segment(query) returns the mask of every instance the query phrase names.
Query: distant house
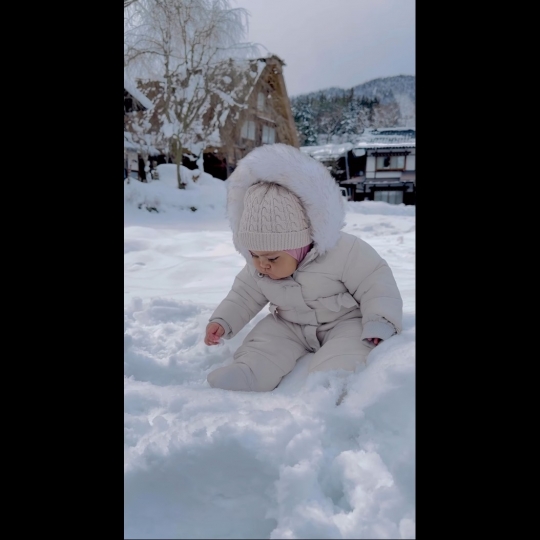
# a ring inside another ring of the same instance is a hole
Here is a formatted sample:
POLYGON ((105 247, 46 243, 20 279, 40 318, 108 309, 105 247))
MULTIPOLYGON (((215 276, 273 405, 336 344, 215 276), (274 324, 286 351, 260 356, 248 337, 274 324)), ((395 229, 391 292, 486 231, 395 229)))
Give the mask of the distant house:
MULTIPOLYGON (((220 89, 224 99, 236 102, 222 114, 218 97, 214 96, 212 104, 206 115, 220 114, 221 126, 216 143, 204 149, 204 171, 218 178, 226 179, 235 168, 239 160, 254 148, 264 144, 283 143, 299 147, 296 128, 283 75, 284 62, 277 56, 271 55, 267 57, 250 60, 230 60, 223 63, 223 75, 220 89)), ((153 107, 159 112, 159 103, 153 101, 159 99, 159 81, 138 81, 136 88, 140 94, 129 91, 131 97, 147 108, 153 107), (145 99, 143 104, 139 99, 141 93, 145 99)), ((156 158, 158 163, 168 161, 169 157, 163 148, 156 158)), ((183 164, 189 168, 195 168, 195 162, 186 155, 183 164)), ((125 118, 139 113, 137 109, 132 109, 126 113, 125 105, 125 118)), ((133 140, 135 135, 128 122, 128 129, 133 140)), ((157 111, 153 121, 157 125, 157 111)), ((203 121, 208 121, 208 116, 203 116, 203 121)), ((149 144, 153 151, 158 149, 149 144)))
POLYGON ((415 128, 396 127, 367 130, 355 143, 331 144, 320 146, 303 146, 300 150, 322 162, 339 184, 347 189, 350 200, 379 200, 394 204, 414 205, 416 201, 415 160, 415 128))

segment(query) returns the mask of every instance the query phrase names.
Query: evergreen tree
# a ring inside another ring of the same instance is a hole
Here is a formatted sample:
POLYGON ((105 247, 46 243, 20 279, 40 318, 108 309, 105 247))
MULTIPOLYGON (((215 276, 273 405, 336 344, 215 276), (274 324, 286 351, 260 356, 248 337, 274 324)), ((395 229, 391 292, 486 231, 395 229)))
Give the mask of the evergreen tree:
POLYGON ((348 90, 333 88, 294 97, 291 102, 301 145, 322 144, 336 142, 350 142, 368 128, 414 125, 414 105, 415 101, 414 76, 399 76, 377 79, 354 87, 348 90))
POLYGON ((317 134, 315 130, 315 124, 312 106, 312 100, 308 98, 298 99, 292 102, 292 110, 298 134, 299 141, 301 146, 312 146, 317 144, 317 134))

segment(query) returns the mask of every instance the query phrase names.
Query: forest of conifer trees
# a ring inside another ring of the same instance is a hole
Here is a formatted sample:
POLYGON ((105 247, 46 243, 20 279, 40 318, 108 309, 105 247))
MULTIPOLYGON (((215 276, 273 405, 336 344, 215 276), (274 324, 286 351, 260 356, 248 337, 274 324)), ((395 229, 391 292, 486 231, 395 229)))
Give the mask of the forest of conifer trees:
POLYGON ((406 127, 414 124, 414 105, 415 101, 414 84, 414 76, 398 76, 379 79, 346 90, 334 88, 297 96, 291 98, 291 104, 301 146, 306 146, 353 141, 356 135, 361 135, 367 128, 398 127, 406 127))

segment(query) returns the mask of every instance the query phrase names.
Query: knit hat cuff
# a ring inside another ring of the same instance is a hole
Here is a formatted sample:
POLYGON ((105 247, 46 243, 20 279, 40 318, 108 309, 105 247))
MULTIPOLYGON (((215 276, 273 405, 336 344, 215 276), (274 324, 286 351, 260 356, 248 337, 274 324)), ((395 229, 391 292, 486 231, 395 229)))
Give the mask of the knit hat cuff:
POLYGON ((256 251, 281 251, 289 249, 295 249, 303 247, 312 242, 309 228, 296 232, 272 233, 244 232, 239 232, 238 237, 239 241, 246 249, 256 251))

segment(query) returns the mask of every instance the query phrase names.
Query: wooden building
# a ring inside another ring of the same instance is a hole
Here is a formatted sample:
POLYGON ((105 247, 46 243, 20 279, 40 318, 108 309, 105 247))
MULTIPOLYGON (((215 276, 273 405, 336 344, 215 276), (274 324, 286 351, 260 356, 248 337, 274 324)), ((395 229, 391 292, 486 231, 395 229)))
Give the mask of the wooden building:
POLYGON ((383 201, 393 204, 415 205, 416 201, 415 157, 416 151, 415 128, 392 127, 367 130, 355 143, 330 144, 319 146, 303 146, 300 150, 322 162, 328 169, 340 186, 347 189, 349 200, 358 201, 366 200, 383 201))
MULTIPOLYGON (((226 179, 235 168, 239 160, 254 148, 264 144, 283 143, 299 147, 297 133, 283 74, 284 62, 277 56, 271 55, 267 57, 249 60, 230 60, 222 63, 221 92, 223 96, 234 96, 234 105, 222 108, 215 93, 210 107, 203 116, 203 121, 208 123, 212 115, 220 115, 219 140, 204 149, 204 171, 217 178, 226 179)), ((155 133, 159 130, 158 117, 160 113, 159 92, 159 83, 154 81, 137 81, 137 88, 156 111, 149 119, 155 133)), ((140 115, 140 110, 132 109, 126 112, 126 93, 125 95, 125 130, 133 134, 129 120, 135 115, 140 115)), ((158 163, 170 162, 171 158, 157 140, 153 148, 160 149, 161 153, 155 158, 158 163)), ((196 167, 195 161, 186 156, 182 164, 191 169, 196 167)))
POLYGON ((259 74, 254 79, 252 85, 247 85, 244 100, 245 108, 235 111, 229 115, 221 132, 222 146, 218 149, 214 149, 222 152, 223 157, 226 161, 228 174, 234 170, 238 161, 253 149, 264 144, 283 143, 299 147, 297 132, 283 75, 284 62, 276 56, 272 56, 251 62, 251 69, 259 74))

